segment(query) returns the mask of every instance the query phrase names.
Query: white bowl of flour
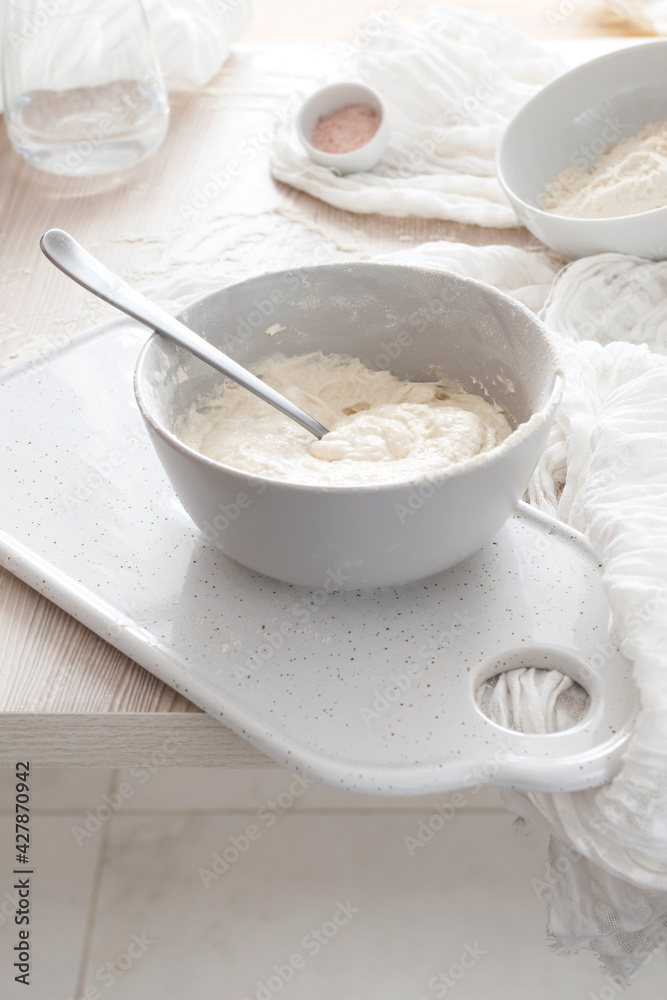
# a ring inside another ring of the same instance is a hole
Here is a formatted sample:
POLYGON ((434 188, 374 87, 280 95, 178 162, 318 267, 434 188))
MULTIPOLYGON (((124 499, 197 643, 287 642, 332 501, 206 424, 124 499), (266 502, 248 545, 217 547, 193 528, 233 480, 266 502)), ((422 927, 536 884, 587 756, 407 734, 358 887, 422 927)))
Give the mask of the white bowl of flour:
POLYGON ((135 394, 153 444, 178 497, 208 543, 250 569, 293 584, 324 590, 397 585, 438 573, 463 560, 489 541, 515 509, 545 444, 562 391, 562 377, 544 326, 528 309, 493 288, 457 275, 401 265, 358 262, 304 268, 260 276, 221 290, 192 305, 179 317, 191 328, 325 420, 330 432, 320 442, 245 390, 227 384, 208 365, 156 334, 145 345, 135 370, 135 394))
POLYGON ((653 259, 667 259, 667 40, 658 40, 623 49, 581 65, 552 82, 523 107, 508 126, 499 146, 496 163, 499 180, 519 218, 534 235, 553 249, 573 258, 604 252, 621 252, 653 259))

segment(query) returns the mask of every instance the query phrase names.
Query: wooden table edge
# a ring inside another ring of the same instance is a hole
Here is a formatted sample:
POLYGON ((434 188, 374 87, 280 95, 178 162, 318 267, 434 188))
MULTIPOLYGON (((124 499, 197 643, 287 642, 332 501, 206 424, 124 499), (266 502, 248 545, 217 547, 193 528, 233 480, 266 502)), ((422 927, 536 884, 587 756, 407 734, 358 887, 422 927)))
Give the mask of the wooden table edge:
POLYGON ((0 766, 14 766, 20 759, 38 767, 124 767, 141 765, 145 767, 199 767, 256 768, 279 767, 275 762, 222 724, 204 713, 82 713, 67 714, 13 712, 0 714, 0 766))

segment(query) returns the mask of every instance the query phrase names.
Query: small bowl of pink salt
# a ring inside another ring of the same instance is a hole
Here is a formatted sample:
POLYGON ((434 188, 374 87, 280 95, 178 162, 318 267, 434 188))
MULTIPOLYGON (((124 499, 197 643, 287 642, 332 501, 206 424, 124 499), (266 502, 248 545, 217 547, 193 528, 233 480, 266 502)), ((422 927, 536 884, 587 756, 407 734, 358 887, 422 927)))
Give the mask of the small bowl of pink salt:
POLYGON ((297 119, 297 130, 301 141, 312 160, 341 174, 364 172, 370 170, 378 163, 385 151, 390 136, 386 112, 381 96, 373 89, 362 84, 347 82, 329 85, 315 92, 303 105, 297 119))

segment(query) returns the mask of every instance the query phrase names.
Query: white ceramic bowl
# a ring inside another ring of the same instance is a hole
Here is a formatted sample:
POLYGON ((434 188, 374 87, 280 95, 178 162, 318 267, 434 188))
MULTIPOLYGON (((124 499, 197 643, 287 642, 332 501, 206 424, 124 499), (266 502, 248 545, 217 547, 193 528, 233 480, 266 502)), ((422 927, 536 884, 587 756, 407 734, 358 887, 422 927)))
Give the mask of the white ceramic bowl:
POLYGON ((317 91, 308 98, 300 110, 296 121, 298 135, 304 147, 312 160, 341 174, 364 172, 373 168, 383 156, 389 140, 389 125, 385 106, 379 93, 370 87, 357 83, 343 82, 327 86, 317 91), (338 108, 349 104, 367 104, 374 108, 380 119, 379 127, 371 139, 360 147, 345 153, 328 153, 314 147, 310 141, 313 129, 320 117, 338 108))
POLYGON ((253 476, 209 459, 185 445, 173 432, 176 421, 194 402, 211 393, 221 377, 198 359, 155 333, 142 350, 135 372, 135 394, 158 455, 183 506, 211 543, 245 566, 290 583, 327 590, 400 584, 439 572, 468 557, 490 539, 513 512, 546 441, 562 389, 562 378, 544 327, 525 307, 487 285, 452 274, 400 265, 361 262, 333 264, 263 275, 218 291, 188 308, 179 318, 245 366, 270 354, 301 355, 315 350, 351 354, 375 369, 389 369, 405 379, 434 380, 434 367, 442 369, 469 391, 488 394, 518 427, 496 450, 441 475, 408 483, 362 487, 318 487, 253 476))
POLYGON ((539 199, 548 181, 570 164, 592 165, 600 154, 623 138, 632 135, 651 122, 667 119, 667 40, 658 40, 623 49, 590 61, 561 76, 543 89, 520 110, 507 127, 499 146, 496 165, 499 180, 517 215, 529 230, 548 246, 572 258, 610 251, 619 252, 655 259, 667 258, 667 206, 644 213, 604 219, 578 219, 555 215, 541 210, 539 199))

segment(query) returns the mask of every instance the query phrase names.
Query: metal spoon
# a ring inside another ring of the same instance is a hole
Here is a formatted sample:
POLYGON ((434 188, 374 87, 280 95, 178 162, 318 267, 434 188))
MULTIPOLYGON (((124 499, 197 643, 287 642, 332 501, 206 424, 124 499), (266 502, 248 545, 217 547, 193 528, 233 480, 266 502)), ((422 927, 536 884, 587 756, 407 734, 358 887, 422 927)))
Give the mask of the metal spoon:
POLYGON ((53 229, 46 232, 40 240, 41 249, 47 258, 72 279, 99 297, 140 322, 183 347, 202 360, 278 409, 320 439, 329 432, 324 426, 296 405, 149 300, 104 266, 64 230, 53 229))

